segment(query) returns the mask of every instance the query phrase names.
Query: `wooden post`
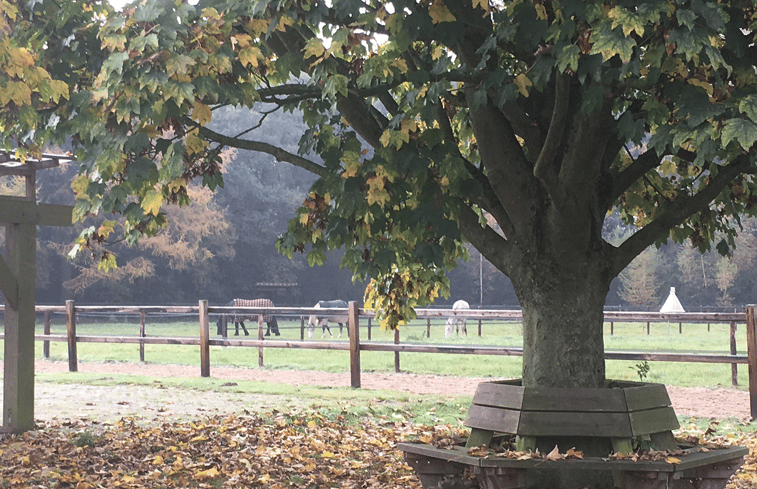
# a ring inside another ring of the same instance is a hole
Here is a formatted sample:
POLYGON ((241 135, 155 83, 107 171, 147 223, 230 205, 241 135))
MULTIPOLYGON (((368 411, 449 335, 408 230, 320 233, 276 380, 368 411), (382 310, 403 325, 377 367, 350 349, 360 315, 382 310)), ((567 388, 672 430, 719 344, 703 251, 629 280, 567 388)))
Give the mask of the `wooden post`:
POLYGON ((228 316, 224 314, 221 319, 221 335, 224 339, 228 337, 228 316))
POLYGON ((372 318, 370 317, 368 317, 367 332, 368 330, 368 340, 370 341, 372 338, 372 318))
POLYGON ((66 300, 67 330, 68 354, 69 372, 78 372, 77 344, 76 341, 76 319, 75 304, 73 300, 66 300))
POLYGON ((35 320, 36 227, 32 224, 7 224, 5 233, 6 245, 5 262, 0 255, 0 280, 0 287, 5 294, 4 325, 5 329, 4 350, 4 367, 3 430, 18 433, 34 429, 34 348, 35 320), (9 281, 14 286, 8 287, 9 281))
MULTIPOLYGON (((737 324, 735 321, 731 321, 730 326, 730 351, 731 355, 736 355, 737 353, 736 335, 737 329, 737 324)), ((738 367, 736 363, 731 364, 732 383, 733 387, 738 385, 738 367)))
POLYGON ((348 304, 348 333, 350 345, 350 362, 351 384, 352 388, 361 388, 360 346, 359 329, 359 311, 357 302, 351 300, 348 304))
POLYGON ((431 317, 427 318, 427 338, 430 338, 431 324, 431 317))
MULTIPOLYGON (((398 351, 397 350, 394 354, 395 371, 396 373, 400 373, 401 372, 400 367, 400 355, 398 351)), ((399 330, 398 328, 394 330, 394 344, 399 344, 400 342, 399 330)))
MULTIPOLYGON (((145 329, 145 312, 141 311, 140 314, 140 329, 139 334, 140 338, 146 338, 145 329)), ((145 346, 144 342, 140 342, 140 362, 145 362, 145 346)))
POLYGON ((482 335, 482 320, 480 317, 478 320, 478 336, 481 337, 482 335))
POLYGON ((305 323, 304 316, 301 316, 301 326, 300 330, 301 336, 301 341, 304 341, 305 335, 305 323))
MULTIPOLYGON (((264 315, 260 312, 257 317, 258 327, 258 340, 264 340, 263 321, 264 315)), ((264 349, 262 346, 258 348, 258 361, 259 367, 264 367, 264 349)))
POLYGON ((682 334, 682 324, 683 323, 679 322, 679 334, 682 334))
MULTIPOLYGON (((51 311, 44 311, 44 334, 48 336, 51 332, 51 311)), ((47 339, 43 343, 43 355, 45 359, 50 359, 50 343, 47 339)))
POLYGON ((750 413, 752 419, 757 419, 757 319, 755 316, 755 305, 748 305, 746 308, 746 324, 747 342, 748 364, 749 387, 750 399, 750 413))
POLYGON ((646 327, 647 333, 647 335, 650 335, 650 321, 647 321, 646 327))
POLYGON ((710 332, 710 324, 708 321, 707 326, 707 332, 710 332))
POLYGON ((200 347, 201 377, 210 377, 210 361, 209 338, 209 323, 208 300, 199 300, 199 307, 200 339, 200 347))
POLYGON ((614 321, 611 321, 610 328, 610 334, 611 336, 614 335, 614 321))

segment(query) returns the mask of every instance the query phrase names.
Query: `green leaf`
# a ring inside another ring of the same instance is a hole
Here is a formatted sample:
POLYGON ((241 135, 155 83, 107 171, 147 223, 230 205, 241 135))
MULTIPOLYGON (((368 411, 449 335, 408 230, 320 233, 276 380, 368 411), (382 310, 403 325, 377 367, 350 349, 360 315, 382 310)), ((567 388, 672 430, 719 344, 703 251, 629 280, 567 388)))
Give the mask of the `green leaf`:
POLYGON ((559 73, 564 73, 568 67, 573 71, 576 72, 579 66, 580 49, 576 44, 571 44, 563 47, 557 56, 557 68, 559 73))
POLYGON ((754 145, 757 140, 757 124, 749 120, 741 119, 730 119, 725 122, 721 136, 723 145, 726 146, 735 139, 746 152, 754 145))
POLYGON ((757 122, 757 95, 752 94, 748 96, 741 100, 738 107, 740 112, 746 115, 752 122, 757 122))
POLYGON ((107 78, 114 72, 120 76, 123 72, 123 66, 124 62, 128 59, 128 53, 124 52, 115 52, 110 54, 103 64, 101 69, 101 73, 107 78))
POLYGON ((149 0, 139 4, 133 18, 137 22, 151 22, 157 20, 159 16, 163 13, 163 7, 159 4, 164 2, 159 2, 156 0, 149 0))
POLYGON ((633 48, 637 45, 634 39, 626 37, 620 29, 611 29, 607 22, 599 24, 592 32, 591 37, 592 46, 589 54, 601 54, 603 60, 607 61, 617 54, 623 63, 629 62, 633 54, 633 48))

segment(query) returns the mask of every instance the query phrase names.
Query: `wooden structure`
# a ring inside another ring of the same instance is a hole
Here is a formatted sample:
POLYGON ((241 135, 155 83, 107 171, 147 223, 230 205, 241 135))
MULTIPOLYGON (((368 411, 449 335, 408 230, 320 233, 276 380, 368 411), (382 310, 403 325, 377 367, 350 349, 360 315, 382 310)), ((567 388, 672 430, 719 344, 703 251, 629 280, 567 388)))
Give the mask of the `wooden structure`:
POLYGON ((430 445, 406 443, 399 446, 426 488, 438 487, 442 481, 457 478, 464 479, 466 471, 473 473, 483 489, 516 489, 527 487, 530 474, 537 471, 578 470, 608 471, 612 473, 616 487, 630 489, 697 488, 722 489, 742 463, 748 449, 742 446, 700 452, 693 448, 681 455, 676 452, 677 463, 659 460, 608 459, 609 453, 632 454, 634 440, 647 440, 657 450, 681 450, 672 433, 679 425, 664 385, 632 382, 614 382, 602 389, 523 388, 519 381, 483 382, 478 387, 464 425, 472 429, 465 445, 450 450, 437 448, 430 445), (477 447, 492 448, 513 437, 517 452, 534 452, 541 440, 546 439, 550 448, 540 447, 543 454, 556 444, 566 451, 578 440, 592 439, 591 446, 606 444, 606 450, 580 460, 565 460, 525 459, 490 456, 478 457, 469 455, 467 450, 477 447))
POLYGON ((10 153, 0 151, 0 176, 17 176, 25 178, 25 193, 24 197, 0 196, 0 223, 5 227, 5 255, 0 257, 0 287, 5 298, 4 319, 4 386, 2 432, 22 432, 34 428, 34 364, 35 308, 36 242, 36 225, 71 225, 73 207, 36 203, 36 172, 42 169, 56 167, 63 161, 72 161, 69 156, 44 154, 40 160, 19 161, 10 153))

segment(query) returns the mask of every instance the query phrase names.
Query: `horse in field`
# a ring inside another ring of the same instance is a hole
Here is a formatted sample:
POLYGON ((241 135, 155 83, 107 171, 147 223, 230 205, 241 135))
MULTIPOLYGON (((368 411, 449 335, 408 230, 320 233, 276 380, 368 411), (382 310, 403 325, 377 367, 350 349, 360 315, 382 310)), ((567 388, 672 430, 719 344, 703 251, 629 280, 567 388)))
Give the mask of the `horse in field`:
MULTIPOLYGON (((329 316, 311 315, 308 321, 308 334, 309 338, 313 337, 314 327, 315 329, 316 323, 322 327, 322 337, 325 337, 326 330, 332 338, 333 336, 328 325, 329 322, 339 324, 339 337, 341 337, 344 325, 348 320, 348 314, 342 315, 333 315, 329 316)), ((348 306, 347 302, 342 300, 334 300, 330 301, 320 301, 313 307, 319 309, 346 309, 348 306)))
MULTIPOLYGON (((234 299, 225 305, 228 307, 274 307, 273 302, 269 299, 255 299, 251 300, 243 299, 234 299)), ((239 326, 243 329, 245 336, 250 335, 243 322, 247 320, 258 322, 258 314, 247 315, 235 314, 233 315, 225 315, 227 321, 233 320, 235 327, 235 336, 239 336, 239 326)), ((269 337, 271 333, 280 336, 277 320, 272 314, 263 314, 263 321, 267 323, 267 329, 265 335, 269 337)), ((223 316, 217 320, 217 330, 218 334, 222 334, 223 321, 223 316)))
MULTIPOLYGON (((445 329, 445 337, 450 337, 453 333, 457 334, 462 333, 463 335, 467 335, 467 328, 466 324, 467 320, 465 317, 457 316, 452 316, 447 319, 445 329)), ((469 304, 463 300, 458 300, 453 305, 452 310, 461 310, 470 309, 469 304)))

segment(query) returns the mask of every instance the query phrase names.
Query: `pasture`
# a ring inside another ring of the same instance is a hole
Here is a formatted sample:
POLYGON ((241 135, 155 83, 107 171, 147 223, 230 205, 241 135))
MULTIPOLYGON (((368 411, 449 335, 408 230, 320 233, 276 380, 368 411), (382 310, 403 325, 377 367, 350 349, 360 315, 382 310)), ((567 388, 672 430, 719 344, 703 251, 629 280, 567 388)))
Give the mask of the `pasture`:
MULTIPOLYGON (((616 322, 611 326, 609 322, 605 324, 605 347, 607 351, 701 353, 727 354, 730 350, 729 323, 700 324, 684 323, 679 328, 679 323, 651 323, 648 335, 646 322, 616 322)), ((468 336, 444 337, 445 319, 416 320, 400 329, 398 337, 401 344, 460 345, 522 347, 521 322, 510 320, 483 320, 479 331, 478 320, 468 320, 468 336)), ((509 356, 422 353, 400 353, 399 357, 400 371, 411 373, 479 377, 519 377, 521 368, 521 357, 509 356)), ((652 361, 645 380, 669 385, 714 387, 731 385, 731 365, 725 364, 664 362, 652 361)), ((265 369, 317 370, 329 372, 349 372, 349 351, 267 348, 264 352, 265 369)), ((139 336, 139 317, 131 315, 98 315, 80 314, 77 325, 77 335, 139 336)), ((139 360, 139 345, 111 343, 77 343, 78 357, 81 362, 134 362, 139 360)), ((147 316, 145 330, 146 336, 188 338, 197 338, 199 333, 197 320, 191 316, 147 316)), ((146 344, 144 348, 146 362, 163 364, 200 365, 200 352, 196 346, 146 344)), ((257 348, 211 346, 210 365, 258 368, 257 348)), ((361 370, 365 372, 390 372, 395 370, 395 352, 362 351, 361 356, 361 370)), ((608 378, 631 380, 639 380, 637 361, 607 360, 608 378)), ((361 318, 361 343, 395 343, 395 332, 382 331, 375 323, 371 328, 369 341, 367 318, 361 318)), ((281 336, 275 340, 299 341, 301 337, 301 318, 279 317, 281 336)), ((69 358, 65 342, 50 342, 50 359, 65 361, 69 358)), ((331 329, 335 336, 322 339, 319 327, 311 340, 305 330, 305 341, 347 341, 346 333, 339 339, 337 327, 331 329)), ((746 337, 744 325, 739 325, 736 336, 737 354, 746 355, 746 337)), ((51 334, 66 334, 65 319, 55 314, 51 326, 51 334)), ((229 330, 229 339, 257 338, 257 324, 248 322, 249 336, 233 336, 233 325, 229 330)), ((740 388, 746 389, 748 382, 746 364, 739 367, 738 379, 740 388)), ((214 320, 211 316, 211 337, 217 338, 214 320)), ((37 341, 36 356, 42 357, 42 345, 37 341)), ((42 334, 42 324, 38 322, 38 334, 42 334)))

